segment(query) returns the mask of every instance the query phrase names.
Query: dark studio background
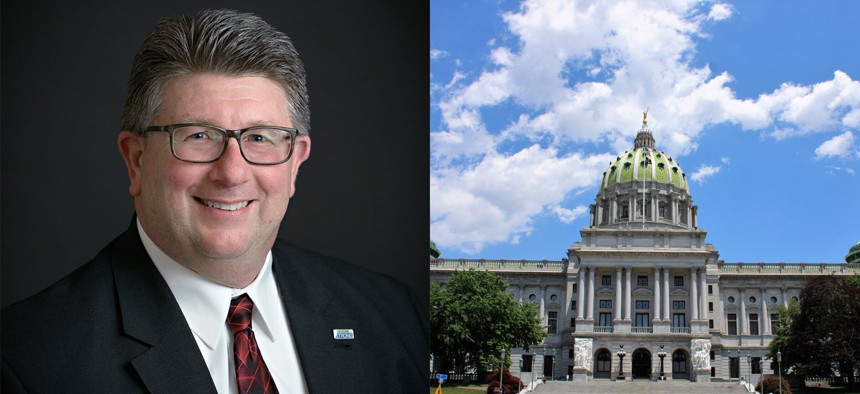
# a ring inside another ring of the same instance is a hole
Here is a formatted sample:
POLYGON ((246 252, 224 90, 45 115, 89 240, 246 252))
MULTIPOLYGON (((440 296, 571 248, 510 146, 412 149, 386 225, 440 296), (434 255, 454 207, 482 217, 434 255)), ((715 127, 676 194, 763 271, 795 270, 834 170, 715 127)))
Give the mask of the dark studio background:
POLYGON ((428 300, 428 276, 429 204, 427 128, 429 124, 429 19, 427 3, 410 1, 156 1, 122 2, 2 1, 0 136, 0 168, 2 261, 2 303, 3 307, 41 290, 94 257, 99 250, 128 227, 133 211, 126 171, 116 145, 130 64, 139 45, 160 17, 195 13, 202 8, 229 8, 253 12, 290 36, 306 64, 311 101, 312 147, 311 157, 302 167, 296 191, 278 236, 295 244, 335 256, 395 277, 411 286, 426 307, 428 300))

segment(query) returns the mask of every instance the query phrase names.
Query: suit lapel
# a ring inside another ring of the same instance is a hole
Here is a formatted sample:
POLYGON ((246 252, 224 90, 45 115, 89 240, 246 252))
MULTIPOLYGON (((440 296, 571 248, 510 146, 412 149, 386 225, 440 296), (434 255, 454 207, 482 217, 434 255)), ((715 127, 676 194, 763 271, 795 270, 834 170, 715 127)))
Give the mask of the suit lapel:
POLYGON ((216 391, 207 367, 182 313, 169 288, 148 256, 140 240, 135 222, 119 239, 111 253, 111 260, 124 333, 131 337, 151 347, 130 362, 149 391, 154 393, 169 392, 202 392, 211 393, 216 391))
POLYGON ((333 392, 363 377, 365 365, 373 361, 361 359, 362 331, 359 321, 343 316, 349 316, 339 311, 330 288, 315 270, 319 266, 316 261, 303 259, 284 246, 277 243, 273 250, 274 260, 273 271, 288 318, 290 330, 294 340, 307 386, 310 392, 333 392), (354 329, 355 339, 335 339, 333 329, 354 329))

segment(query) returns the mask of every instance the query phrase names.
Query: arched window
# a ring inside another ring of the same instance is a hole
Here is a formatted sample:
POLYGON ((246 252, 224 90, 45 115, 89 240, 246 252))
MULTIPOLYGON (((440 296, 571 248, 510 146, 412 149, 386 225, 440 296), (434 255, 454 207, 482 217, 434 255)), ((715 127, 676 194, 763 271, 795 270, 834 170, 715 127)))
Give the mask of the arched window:
POLYGON ((611 353, 606 349, 601 349, 596 356, 596 372, 611 372, 611 353))

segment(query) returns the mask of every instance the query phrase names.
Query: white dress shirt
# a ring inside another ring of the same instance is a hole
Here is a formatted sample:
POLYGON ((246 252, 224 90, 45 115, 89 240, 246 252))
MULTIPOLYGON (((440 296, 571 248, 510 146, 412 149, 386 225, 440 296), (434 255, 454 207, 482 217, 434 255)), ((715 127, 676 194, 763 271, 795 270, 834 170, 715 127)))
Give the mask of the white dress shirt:
POLYGON ((272 272, 272 252, 268 253, 264 264, 256 279, 244 289, 236 289, 219 284, 204 277, 180 264, 168 256, 147 236, 138 219, 137 225, 144 247, 171 290, 186 319, 208 368, 218 393, 223 394, 238 394, 233 357, 233 339, 226 322, 227 316, 232 298, 247 292, 254 304, 252 327, 262 356, 280 393, 308 393, 283 305, 272 272))

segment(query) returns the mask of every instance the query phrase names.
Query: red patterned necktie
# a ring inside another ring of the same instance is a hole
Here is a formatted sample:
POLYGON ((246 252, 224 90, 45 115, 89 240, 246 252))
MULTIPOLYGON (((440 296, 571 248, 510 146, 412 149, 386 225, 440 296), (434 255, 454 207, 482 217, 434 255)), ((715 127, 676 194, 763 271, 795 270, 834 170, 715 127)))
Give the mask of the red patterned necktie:
POLYGON ((239 391, 240 394, 253 393, 278 394, 277 389, 269 371, 262 358, 251 325, 251 319, 254 305, 248 294, 243 294, 232 300, 227 319, 227 323, 233 335, 234 341, 234 360, 239 391))

